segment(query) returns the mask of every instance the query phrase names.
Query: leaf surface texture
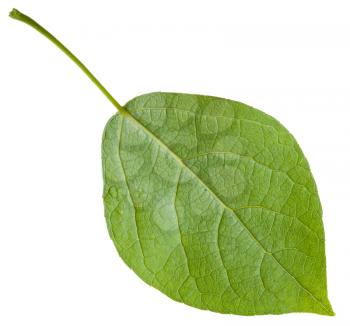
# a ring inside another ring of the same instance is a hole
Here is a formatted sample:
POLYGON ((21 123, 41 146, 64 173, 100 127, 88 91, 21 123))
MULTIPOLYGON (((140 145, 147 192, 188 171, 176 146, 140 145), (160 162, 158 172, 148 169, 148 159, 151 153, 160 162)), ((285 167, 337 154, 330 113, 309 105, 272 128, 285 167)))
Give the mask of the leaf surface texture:
POLYGON ((315 183, 306 159, 294 138, 278 121, 258 110, 241 103, 225 99, 198 95, 167 93, 152 93, 137 97, 126 104, 126 113, 113 115, 105 129, 102 146, 105 214, 110 235, 122 259, 146 282, 176 300, 198 308, 218 312, 244 315, 277 314, 292 312, 310 312, 327 315, 334 315, 327 297, 326 268, 322 211, 315 183))

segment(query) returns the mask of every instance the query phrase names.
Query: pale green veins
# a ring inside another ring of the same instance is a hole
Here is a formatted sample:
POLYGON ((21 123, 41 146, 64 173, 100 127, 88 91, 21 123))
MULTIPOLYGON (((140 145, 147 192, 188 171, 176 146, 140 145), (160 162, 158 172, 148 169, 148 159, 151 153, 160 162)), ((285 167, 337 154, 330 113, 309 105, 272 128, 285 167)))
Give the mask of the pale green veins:
MULTIPOLYGON (((105 213, 109 233, 122 259, 142 279, 175 300, 199 308, 218 312, 244 315, 277 314, 292 312, 311 312, 326 315, 334 315, 327 296, 325 246, 321 207, 315 183, 304 155, 292 135, 276 120, 260 111, 239 102, 208 96, 168 93, 153 93, 136 97, 122 107, 75 56, 54 37, 54 43, 73 59, 119 110, 107 123, 103 136, 102 151, 105 213)), ((52 40, 53 36, 28 17, 16 11, 12 16, 31 25, 52 40)))

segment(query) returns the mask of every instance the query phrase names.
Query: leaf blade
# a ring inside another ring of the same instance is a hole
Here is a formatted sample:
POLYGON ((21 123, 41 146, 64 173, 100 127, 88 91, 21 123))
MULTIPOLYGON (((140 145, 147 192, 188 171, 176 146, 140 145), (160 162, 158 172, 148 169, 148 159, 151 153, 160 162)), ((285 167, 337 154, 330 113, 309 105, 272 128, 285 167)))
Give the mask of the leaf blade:
MULTIPOLYGON (((125 122, 127 136, 121 152, 104 142, 105 162, 115 156, 125 161, 125 182, 130 178, 129 192, 136 194, 137 200, 131 204, 135 209, 135 221, 141 222, 141 234, 138 239, 143 255, 143 264, 138 260, 130 262, 128 254, 121 256, 144 280, 176 300, 201 308, 221 312, 247 315, 299 311, 306 311, 333 315, 327 296, 322 218, 317 190, 306 160, 294 139, 284 127, 266 114, 237 102, 211 97, 184 94, 164 93, 152 93, 135 98, 125 106, 130 114, 115 117, 125 122), (287 262, 292 258, 314 273, 319 272, 317 282, 310 282, 310 272, 305 272, 298 278, 288 271, 294 268, 287 262), (296 217, 296 211, 301 212, 296 203, 301 198, 307 211, 312 207, 312 214, 296 217), (281 239, 258 239, 268 229, 275 234, 282 231, 281 239), (299 231, 302 236, 293 239, 288 236, 288 230, 299 231), (272 281, 275 277, 285 288, 278 288, 279 282, 272 281), (167 188, 165 200, 159 195, 164 192, 167 188), (310 240, 317 247, 310 249, 310 240), (145 270, 154 275, 145 277, 145 270), (295 171, 290 176, 291 165, 295 171), (289 253, 280 254, 287 248, 289 253)), ((105 127, 111 139, 116 138, 115 128, 105 127)), ((113 218, 109 204, 105 200, 106 217, 113 218)), ((108 173, 113 176, 118 175, 112 163, 108 173)), ((105 184, 110 187, 111 182, 105 178, 105 184)), ((114 241, 119 252, 122 246, 114 241)), ((110 201, 121 203, 121 198, 110 201)))

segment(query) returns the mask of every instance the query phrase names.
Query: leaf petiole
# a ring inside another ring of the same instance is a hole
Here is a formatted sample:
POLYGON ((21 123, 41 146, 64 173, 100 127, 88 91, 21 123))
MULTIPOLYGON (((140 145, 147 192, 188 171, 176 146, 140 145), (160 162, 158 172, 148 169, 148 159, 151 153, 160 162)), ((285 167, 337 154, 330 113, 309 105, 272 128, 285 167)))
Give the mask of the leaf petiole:
POLYGON ((126 111, 124 107, 120 105, 108 91, 99 81, 80 60, 67 48, 54 36, 43 27, 34 20, 28 16, 22 13, 16 9, 13 9, 9 15, 12 18, 27 24, 36 30, 47 38, 66 54, 75 64, 80 67, 80 68, 90 79, 102 92, 113 105, 117 108, 120 113, 122 113, 126 111))

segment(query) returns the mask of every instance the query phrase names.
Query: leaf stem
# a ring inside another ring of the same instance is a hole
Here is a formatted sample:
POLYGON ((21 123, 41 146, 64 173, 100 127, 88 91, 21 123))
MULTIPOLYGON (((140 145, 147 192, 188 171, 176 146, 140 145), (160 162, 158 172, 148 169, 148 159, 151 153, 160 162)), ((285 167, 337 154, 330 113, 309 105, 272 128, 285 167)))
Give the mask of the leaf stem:
POLYGON ((67 48, 54 36, 38 23, 28 16, 22 13, 16 9, 13 9, 9 15, 12 18, 27 24, 49 39, 53 43, 69 57, 90 79, 101 91, 113 105, 117 108, 120 113, 124 113, 126 111, 125 108, 120 105, 108 91, 99 81, 80 60, 67 48))

